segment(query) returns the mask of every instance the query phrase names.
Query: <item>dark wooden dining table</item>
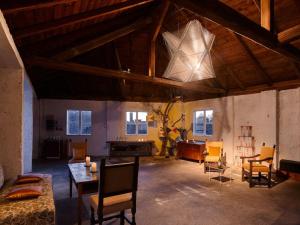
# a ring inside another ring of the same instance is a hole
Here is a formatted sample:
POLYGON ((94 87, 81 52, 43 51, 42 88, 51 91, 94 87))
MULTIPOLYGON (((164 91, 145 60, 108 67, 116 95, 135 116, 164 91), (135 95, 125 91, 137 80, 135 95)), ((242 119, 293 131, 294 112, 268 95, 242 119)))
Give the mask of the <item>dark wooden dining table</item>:
POLYGON ((97 172, 95 173, 90 172, 90 167, 85 167, 85 163, 78 163, 68 164, 69 174, 69 192, 70 198, 72 198, 72 190, 73 182, 75 186, 76 186, 78 195, 77 205, 77 209, 78 223, 80 225, 82 221, 82 211, 83 203, 82 196, 85 194, 89 194, 98 192, 99 170, 99 162, 97 162, 97 172))
MULTIPOLYGON (((97 171, 94 173, 90 172, 90 167, 86 167, 84 162, 80 163, 76 163, 68 164, 69 176, 69 194, 71 199, 72 197, 72 192, 73 182, 75 186, 76 186, 78 195, 77 200, 77 210, 78 224, 81 225, 82 221, 82 216, 83 198, 82 200, 83 195, 88 194, 97 193, 98 191, 99 179, 100 171, 99 173, 100 165, 100 160, 99 160, 95 163, 97 163, 97 171)), ((100 156, 102 157, 106 157, 110 160, 109 161, 105 163, 110 164, 129 162, 131 161, 133 157, 140 157, 136 154, 132 155, 132 153, 129 155, 124 155, 123 157, 107 156, 100 156)))

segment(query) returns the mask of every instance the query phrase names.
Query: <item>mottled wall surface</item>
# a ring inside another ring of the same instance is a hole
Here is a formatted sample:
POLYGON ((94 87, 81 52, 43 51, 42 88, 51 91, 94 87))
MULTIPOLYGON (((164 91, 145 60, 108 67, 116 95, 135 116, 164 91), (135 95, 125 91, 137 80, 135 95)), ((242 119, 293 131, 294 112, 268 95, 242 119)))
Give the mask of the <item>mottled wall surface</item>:
POLYGON ((204 140, 206 139, 213 140, 218 140, 223 139, 224 143, 224 151, 229 162, 233 162, 236 151, 237 145, 239 145, 238 136, 241 135, 241 126, 249 125, 253 127, 252 134, 255 139, 255 150, 258 154, 261 145, 264 141, 268 145, 276 144, 276 91, 268 91, 255 94, 221 98, 217 99, 204 100, 186 103, 187 121, 187 127, 191 127, 191 131, 189 133, 189 138, 204 140), (214 109, 213 136, 204 136, 194 135, 192 130, 193 114, 195 110, 214 109))
POLYGON ((293 160, 300 161, 300 88, 288 90, 281 91, 279 97, 280 114, 279 121, 279 148, 280 150, 279 155, 279 159, 288 159, 293 160))
POLYGON ((186 120, 186 127, 189 131, 188 134, 188 138, 192 139, 205 141, 206 139, 211 140, 219 140, 223 139, 224 143, 224 150, 226 153, 228 159, 231 160, 233 156, 233 152, 234 148, 233 146, 234 128, 234 122, 233 118, 234 116, 233 97, 225 97, 227 98, 222 98, 205 100, 189 102, 185 104, 186 120), (193 135, 193 115, 195 111, 200 110, 208 110, 213 109, 213 136, 209 136, 193 135))
POLYGON ((0 94, 0 123, 1 127, 0 136, 0 162, 3 166, 6 179, 15 178, 16 174, 21 174, 23 170, 22 134, 23 98, 23 64, 15 46, 7 25, 3 15, 0 10, 0 94))
MULTIPOLYGON (((255 139, 255 153, 259 153, 263 142, 271 146, 275 144, 279 145, 278 159, 287 159, 300 161, 300 88, 288 90, 280 91, 277 98, 276 91, 267 91, 255 94, 237 96, 189 102, 185 104, 185 111, 187 116, 186 123, 187 128, 192 126, 193 116, 193 111, 204 109, 214 109, 214 126, 213 124, 214 134, 211 136, 194 136, 192 130, 189 133, 189 138, 203 140, 207 139, 212 140, 224 139, 224 151, 226 152, 228 161, 232 163, 238 143, 238 136, 241 135, 241 125, 251 125, 253 129, 252 134, 255 139), (277 121, 279 122, 278 129, 276 125, 277 121), (278 135, 278 143, 275 137, 278 135), (275 107, 279 108, 278 112, 275 107)), ((278 163, 275 160, 275 165, 278 163)))
POLYGON ((0 123, 1 127, 0 136, 0 162, 3 166, 6 179, 14 178, 17 174, 21 174, 23 170, 22 145, 22 95, 23 89, 22 70, 10 69, 0 69, 0 113, 0 123))
POLYGON ((31 172, 32 170, 32 163, 33 141, 33 103, 35 96, 35 94, 28 76, 24 73, 24 79, 23 106, 23 157, 23 169, 24 173, 31 172))
MULTIPOLYGON (((39 114, 40 116, 39 121, 39 125, 34 127, 40 131, 33 133, 40 134, 39 140, 42 145, 42 142, 49 137, 59 137, 65 139, 72 139, 72 141, 79 142, 84 141, 86 138, 88 141, 88 154, 95 155, 101 155, 106 153, 106 137, 107 133, 106 128, 106 102, 102 101, 93 101, 71 100, 60 100, 42 99, 44 100, 39 100, 38 104, 35 108, 40 110, 39 114), (92 110, 92 135, 66 135, 66 118, 67 110, 92 110), (46 116, 52 116, 57 122, 57 129, 51 130, 46 129, 46 116)), ((39 154, 34 151, 34 155, 36 156, 39 154)), ((41 145, 40 146, 41 151, 41 145)))
MULTIPOLYGON (((40 125, 34 128, 40 130, 33 133, 40 134, 40 140, 41 142, 48 137, 54 136, 58 136, 65 139, 70 138, 74 140, 81 140, 88 139, 88 153, 92 155, 100 155, 107 154, 106 141, 112 140, 116 140, 120 138, 124 140, 136 140, 140 139, 149 140, 154 140, 157 149, 161 149, 161 142, 159 138, 159 128, 163 124, 158 120, 154 127, 148 126, 148 135, 126 135, 126 111, 140 111, 152 113, 153 109, 158 110, 156 109, 161 108, 163 112, 167 104, 163 103, 152 103, 130 102, 106 101, 87 101, 65 100, 55 100, 45 99, 38 101, 39 107, 34 107, 39 110, 40 118, 37 120, 40 121, 40 125), (92 110, 92 136, 70 136, 66 135, 66 112, 68 109, 87 110, 92 110), (52 115, 57 122, 59 130, 46 130, 46 119, 47 115, 52 115)), ((183 107, 182 103, 176 103, 170 112, 170 125, 180 118, 183 107)), ((180 122, 175 126, 180 127, 185 126, 180 122)), ((34 152, 35 157, 38 154, 34 152)))
POLYGON ((158 121, 155 127, 148 127, 148 135, 126 135, 126 111, 141 111, 151 113, 153 109, 157 109, 161 106, 162 112, 167 105, 164 103, 152 103, 130 102, 122 102, 108 101, 107 104, 107 132, 108 130, 107 137, 108 140, 116 140, 117 137, 126 138, 126 140, 136 140, 141 139, 150 140, 154 140, 157 149, 161 149, 161 142, 159 139, 159 127, 163 125, 158 121))

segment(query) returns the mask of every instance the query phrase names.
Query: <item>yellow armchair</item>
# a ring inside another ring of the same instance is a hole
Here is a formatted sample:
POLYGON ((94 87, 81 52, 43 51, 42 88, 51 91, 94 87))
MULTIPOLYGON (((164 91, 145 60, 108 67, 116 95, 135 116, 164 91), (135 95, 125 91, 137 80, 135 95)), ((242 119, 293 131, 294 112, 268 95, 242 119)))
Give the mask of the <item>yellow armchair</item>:
POLYGON ((261 153, 253 156, 245 157, 241 157, 242 161, 242 181, 249 180, 249 187, 253 187, 255 185, 253 181, 253 178, 257 177, 259 182, 258 184, 261 184, 261 179, 264 174, 266 174, 266 177, 268 181, 267 184, 270 189, 271 185, 271 175, 272 165, 275 149, 275 144, 273 147, 265 146, 264 142, 261 148, 261 153), (249 162, 245 162, 246 159, 249 162))
POLYGON ((205 174, 208 169, 209 164, 213 163, 217 163, 222 160, 223 150, 223 141, 206 141, 206 148, 204 162, 204 172, 205 174))

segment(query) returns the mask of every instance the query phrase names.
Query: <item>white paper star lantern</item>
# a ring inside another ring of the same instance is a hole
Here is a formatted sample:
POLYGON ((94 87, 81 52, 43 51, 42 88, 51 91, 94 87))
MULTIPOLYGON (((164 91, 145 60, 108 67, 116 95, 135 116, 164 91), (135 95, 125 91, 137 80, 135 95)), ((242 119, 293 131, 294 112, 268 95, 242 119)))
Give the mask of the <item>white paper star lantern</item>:
POLYGON ((176 35, 169 32, 164 32, 163 37, 166 43, 171 59, 167 67, 163 76, 167 78, 182 81, 187 82, 205 79, 215 77, 215 75, 211 59, 210 52, 215 36, 206 29, 202 27, 201 23, 197 20, 193 20, 188 23, 185 28, 181 36, 176 35))

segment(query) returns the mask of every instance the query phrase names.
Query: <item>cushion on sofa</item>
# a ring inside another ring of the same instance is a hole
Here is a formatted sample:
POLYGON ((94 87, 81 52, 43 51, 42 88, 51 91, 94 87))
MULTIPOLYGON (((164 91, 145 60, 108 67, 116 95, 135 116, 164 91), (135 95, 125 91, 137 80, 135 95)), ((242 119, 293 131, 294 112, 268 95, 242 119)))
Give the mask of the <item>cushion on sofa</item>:
POLYGON ((40 186, 26 186, 28 187, 14 188, 9 192, 6 194, 5 198, 11 200, 19 200, 26 199, 35 198, 39 197, 42 193, 42 187, 40 186))
POLYGON ((1 189, 4 183, 4 173, 2 165, 0 163, 0 189, 1 189))
POLYGON ((28 174, 24 175, 19 175, 16 181, 15 180, 15 184, 20 184, 35 183, 40 181, 41 179, 42 181, 42 176, 38 174, 28 174))

